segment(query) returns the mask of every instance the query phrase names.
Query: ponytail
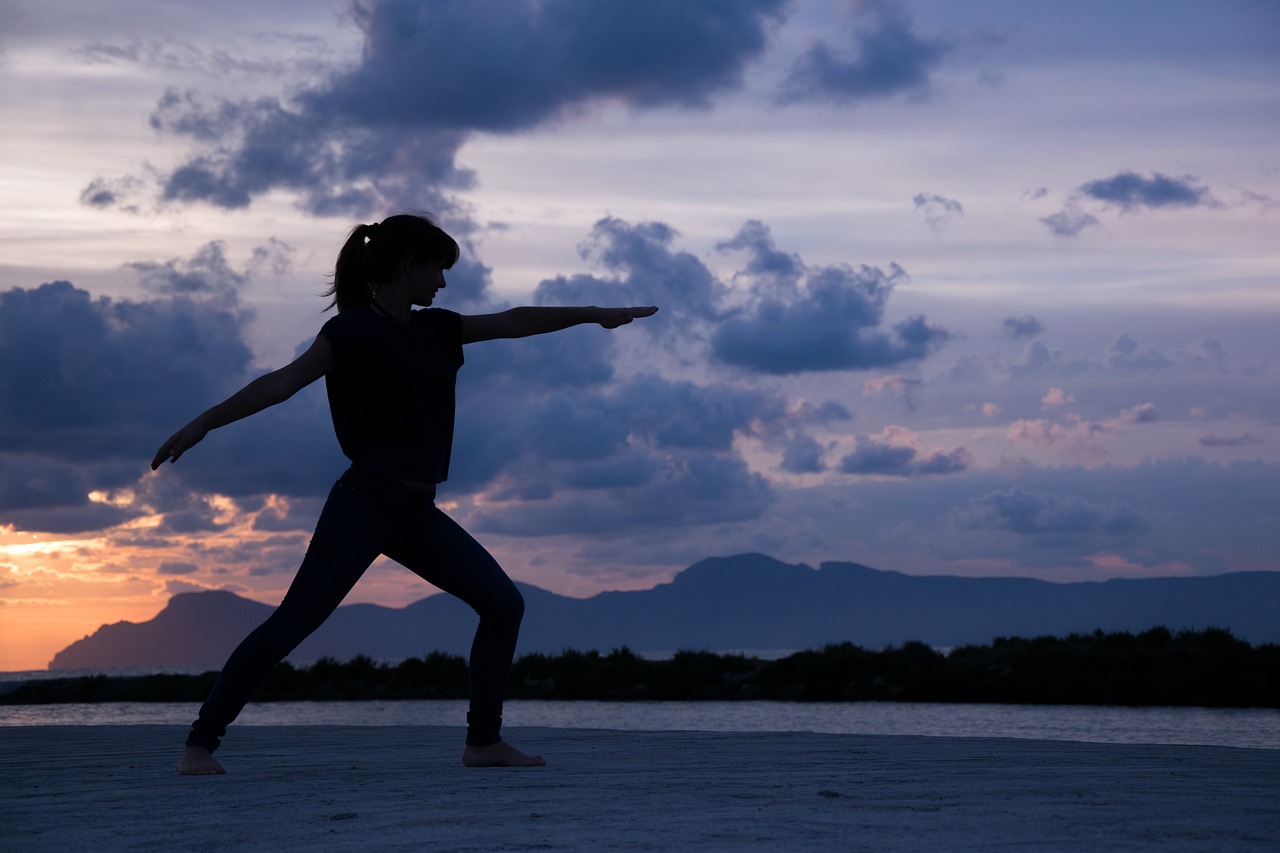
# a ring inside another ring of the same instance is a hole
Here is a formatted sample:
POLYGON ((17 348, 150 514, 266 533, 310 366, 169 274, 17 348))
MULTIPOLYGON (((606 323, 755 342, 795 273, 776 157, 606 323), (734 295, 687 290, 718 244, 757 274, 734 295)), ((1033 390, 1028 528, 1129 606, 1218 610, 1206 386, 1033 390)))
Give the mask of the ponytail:
POLYGON ((415 214, 398 214, 378 223, 357 225, 349 232, 336 261, 332 285, 323 295, 334 297, 327 309, 337 306, 339 312, 364 306, 372 301, 376 286, 390 280, 407 260, 413 263, 437 263, 446 269, 452 267, 460 255, 459 244, 427 216, 415 214))

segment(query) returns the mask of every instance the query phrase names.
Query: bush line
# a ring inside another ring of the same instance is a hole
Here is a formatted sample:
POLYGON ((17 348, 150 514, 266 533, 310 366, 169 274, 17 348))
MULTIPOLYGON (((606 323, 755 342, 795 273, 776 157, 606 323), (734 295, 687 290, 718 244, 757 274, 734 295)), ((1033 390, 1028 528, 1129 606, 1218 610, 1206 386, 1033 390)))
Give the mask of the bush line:
MULTIPOLYGON (((738 654, 683 651, 666 660, 646 660, 624 647, 605 654, 568 650, 558 655, 528 654, 515 661, 508 688, 508 699, 636 701, 758 700, 809 701, 872 701, 1280 708, 1280 644, 1251 645, 1220 629, 1174 632, 1160 626, 1138 634, 1097 632, 1064 637, 1000 638, 985 646, 965 645, 944 654, 918 641, 873 651, 844 642, 770 661, 738 654)), ((465 699, 468 685, 465 658, 438 652, 390 665, 361 656, 344 663, 325 658, 303 668, 281 663, 268 677, 253 701, 465 699)), ((24 682, 0 696, 0 704, 34 704, 112 702, 201 702, 212 686, 216 672, 199 675, 94 676, 24 682)))

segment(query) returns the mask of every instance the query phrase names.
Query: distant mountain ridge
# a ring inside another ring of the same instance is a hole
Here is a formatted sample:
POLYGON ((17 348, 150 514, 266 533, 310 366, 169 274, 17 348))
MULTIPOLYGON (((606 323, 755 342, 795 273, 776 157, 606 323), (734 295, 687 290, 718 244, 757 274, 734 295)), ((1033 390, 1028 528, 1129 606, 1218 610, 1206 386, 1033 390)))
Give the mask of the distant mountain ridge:
MULTIPOLYGON (((573 599, 519 583, 528 604, 518 653, 558 653, 566 649, 607 651, 625 646, 641 654, 687 650, 797 650, 845 640, 871 649, 916 640, 938 647, 988 643, 997 636, 1032 636, 1107 631, 1141 631, 1160 624, 1174 630, 1219 627, 1250 643, 1280 643, 1280 572, 1247 572, 1206 577, 1117 580, 1060 584, 1031 579, 909 575, 843 562, 823 562, 819 569, 783 563, 762 554, 700 560, 666 583, 645 591, 605 592, 588 599, 573 599)), ((220 666, 238 642, 272 612, 273 607, 223 591, 175 594, 163 611, 147 622, 108 624, 56 654, 49 669, 96 668, 114 666, 220 666)), ((447 595, 433 595, 400 609, 367 604, 344 605, 288 658, 298 664, 329 656, 342 661, 363 654, 377 660, 397 660, 438 651, 466 655, 477 619, 467 606, 447 595)))

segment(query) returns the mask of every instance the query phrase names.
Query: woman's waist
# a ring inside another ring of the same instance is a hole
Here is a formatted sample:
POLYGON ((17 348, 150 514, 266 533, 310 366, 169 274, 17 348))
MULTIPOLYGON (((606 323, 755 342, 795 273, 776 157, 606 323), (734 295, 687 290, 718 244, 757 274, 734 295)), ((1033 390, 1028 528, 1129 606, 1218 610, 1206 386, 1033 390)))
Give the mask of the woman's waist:
POLYGON ((353 463, 343 477, 370 486, 374 486, 389 494, 400 493, 420 499, 434 499, 437 484, 419 479, 410 473, 371 466, 360 463, 353 463))

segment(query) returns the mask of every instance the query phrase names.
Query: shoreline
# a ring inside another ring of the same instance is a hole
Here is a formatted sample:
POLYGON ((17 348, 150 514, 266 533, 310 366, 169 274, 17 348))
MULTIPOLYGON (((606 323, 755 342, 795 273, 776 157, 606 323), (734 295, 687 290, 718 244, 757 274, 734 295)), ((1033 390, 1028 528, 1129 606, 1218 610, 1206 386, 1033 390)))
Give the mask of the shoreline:
POLYGON ((1280 841, 1280 766, 1273 751, 1222 747, 1084 744, 1058 741, 904 736, 624 731, 513 727, 506 734, 521 749, 547 755, 549 767, 512 770, 468 770, 460 766, 462 727, 238 726, 218 754, 230 776, 184 779, 173 771, 185 729, 173 725, 32 727, 0 729, 0 825, 6 851, 77 848, 286 850, 435 849, 666 850, 984 849, 1000 845, 1055 849, 1276 849, 1280 841))
MULTIPOLYGON (((774 734, 791 732, 846 735, 1005 738, 1093 743, 1220 746, 1280 750, 1280 711, 1249 709, 1157 708, 1150 707, 1007 705, 878 702, 806 703, 769 701, 629 702, 514 700, 508 703, 507 725, 560 729, 715 732, 774 734)), ((465 719, 466 700, 389 700, 307 701, 250 703, 238 719, 236 726, 452 726, 465 719)), ((0 727, 83 725, 98 726, 161 725, 186 726, 198 713, 199 702, 179 703, 105 703, 42 705, 0 705, 0 727)))

